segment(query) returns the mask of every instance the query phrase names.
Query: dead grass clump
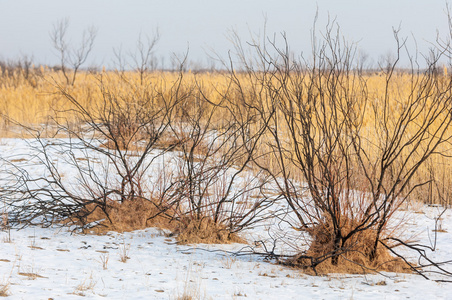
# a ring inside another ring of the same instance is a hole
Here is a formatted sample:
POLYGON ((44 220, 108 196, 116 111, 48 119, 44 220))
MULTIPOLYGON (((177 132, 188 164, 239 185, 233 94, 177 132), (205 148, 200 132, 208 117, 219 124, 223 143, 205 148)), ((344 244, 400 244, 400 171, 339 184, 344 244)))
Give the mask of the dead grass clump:
MULTIPOLYGON (((383 271, 401 273, 410 273, 411 271, 407 263, 400 258, 393 256, 386 248, 379 244, 373 259, 371 259, 376 236, 373 228, 355 233, 352 237, 345 241, 340 248, 335 250, 333 228, 331 221, 309 228, 308 233, 311 235, 312 241, 309 248, 306 252, 295 256, 284 263, 302 269, 303 269, 309 274, 315 274, 319 275, 333 273, 363 274, 383 271), (337 261, 333 263, 334 257, 336 255, 337 261)), ((344 218, 344 222, 341 228, 342 236, 346 236, 355 227, 350 219, 344 218)))
POLYGON ((160 209, 149 200, 141 199, 121 202, 117 201, 109 201, 105 210, 99 206, 95 207, 94 204, 87 205, 85 209, 78 214, 87 216, 83 218, 84 224, 95 223, 98 224, 85 230, 85 233, 104 234, 110 231, 125 232, 153 227, 168 229, 176 234, 178 242, 182 244, 201 243, 213 244, 244 243, 246 242, 236 234, 230 232, 226 226, 216 223, 210 218, 197 219, 193 218, 185 217, 177 221, 173 218, 164 217, 159 215, 160 209))
POLYGON ((95 287, 97 283, 93 278, 92 275, 87 279, 83 280, 81 283, 76 286, 72 294, 84 297, 85 295, 86 297, 86 292, 93 292, 95 287))
POLYGON ((38 278, 48 278, 46 277, 45 277, 37 273, 33 272, 19 272, 18 275, 27 277, 30 280, 34 280, 38 278))
POLYGON ((181 296, 177 297, 177 300, 192 300, 197 298, 192 297, 194 296, 184 294, 181 296))
POLYGON ((0 297, 7 297, 9 296, 9 292, 10 284, 8 283, 4 284, 0 284, 0 297))
POLYGON ((245 243, 245 241, 236 234, 231 232, 223 225, 216 223, 210 218, 195 219, 187 218, 180 221, 179 226, 176 231, 177 235, 177 239, 180 244, 190 244, 195 243, 217 244, 240 243, 245 243))
POLYGON ((105 210, 101 209, 99 206, 89 205, 80 214, 86 214, 86 212, 90 212, 86 218, 85 223, 100 222, 95 226, 90 228, 88 232, 93 232, 97 234, 103 234, 110 231, 125 232, 144 229, 149 227, 170 228, 169 220, 162 216, 158 216, 159 210, 155 204, 148 200, 139 198, 134 200, 128 200, 123 202, 115 201, 109 201, 105 210))

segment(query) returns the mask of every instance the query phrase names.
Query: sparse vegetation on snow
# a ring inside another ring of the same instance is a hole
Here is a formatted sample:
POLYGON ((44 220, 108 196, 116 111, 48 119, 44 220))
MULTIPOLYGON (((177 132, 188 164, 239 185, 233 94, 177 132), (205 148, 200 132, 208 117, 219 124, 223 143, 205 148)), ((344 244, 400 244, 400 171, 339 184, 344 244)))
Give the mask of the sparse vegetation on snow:
POLYGON ((67 23, 58 23, 51 36, 61 58, 60 68, 1 63, 0 88, 2 122, 0 189, 2 233, 0 295, 20 298, 29 295, 52 298, 81 296, 119 298, 132 296, 168 299, 277 298, 317 297, 328 287, 328 294, 321 297, 373 298, 377 292, 389 297, 416 297, 426 290, 435 289, 436 297, 446 297, 452 289, 444 283, 452 281, 450 242, 446 238, 452 219, 448 210, 451 200, 452 79, 442 61, 452 53, 452 47, 440 39, 424 61, 425 68, 409 55, 412 68, 401 70, 398 65, 401 55, 409 50, 395 30, 396 58, 375 70, 364 70, 355 56, 356 47, 344 41, 336 23, 330 23, 320 39, 314 37, 312 57, 292 57, 286 37, 251 42, 246 50, 237 35, 232 37, 237 55, 216 72, 186 72, 183 58, 177 71, 154 71, 149 57, 159 37, 140 47, 136 70, 115 69, 89 72, 80 69, 91 50, 97 33, 91 29, 78 53, 63 46, 67 23))

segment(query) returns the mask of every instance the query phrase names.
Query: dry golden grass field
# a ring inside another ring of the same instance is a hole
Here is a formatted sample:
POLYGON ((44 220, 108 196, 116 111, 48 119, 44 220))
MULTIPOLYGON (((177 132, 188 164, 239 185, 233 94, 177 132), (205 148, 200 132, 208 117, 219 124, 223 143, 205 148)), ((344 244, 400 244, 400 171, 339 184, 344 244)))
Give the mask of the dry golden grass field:
MULTIPOLYGON (((297 92, 304 98, 311 92, 313 81, 323 76, 323 82, 318 85, 325 86, 325 92, 332 100, 348 102, 355 117, 362 142, 361 146, 369 156, 379 151, 384 131, 396 126, 404 108, 418 96, 427 99, 439 96, 427 93, 422 95, 424 75, 395 71, 389 82, 383 72, 357 75, 352 73, 339 75, 336 80, 341 88, 331 88, 328 77, 324 75, 315 76, 305 73, 289 75, 290 81, 288 91, 294 93, 273 95, 270 88, 262 88, 263 85, 275 87, 281 84, 279 77, 270 78, 268 74, 219 72, 214 73, 170 72, 158 71, 146 73, 143 82, 138 72, 129 71, 123 72, 106 71, 92 72, 80 72, 74 85, 66 85, 62 73, 45 67, 30 68, 26 73, 21 69, 5 71, 0 78, 0 112, 2 116, 2 136, 7 137, 27 136, 27 132, 17 124, 44 129, 50 134, 54 122, 67 122, 80 125, 84 122, 74 112, 74 103, 68 100, 67 95, 73 97, 83 108, 100 114, 101 110, 105 111, 107 98, 114 96, 118 110, 122 109, 141 106, 153 111, 163 108, 167 102, 180 97, 180 107, 199 109, 218 131, 234 115, 249 114, 248 104, 257 105, 262 116, 269 113, 276 101, 289 103, 297 92), (205 105, 206 102, 220 105, 214 109, 205 105)), ((427 203, 449 204, 452 184, 450 150, 450 142, 440 144, 436 151, 446 155, 429 157, 417 172, 411 184, 415 185, 421 182, 429 182, 417 189, 411 198, 427 203)), ((412 128, 407 128, 403 134, 408 138, 429 111, 423 106, 421 111, 410 112, 414 121, 409 123, 412 128)), ((262 155, 268 152, 268 143, 264 137, 260 141, 259 150, 262 155)), ((449 84, 448 74, 439 74, 435 84, 449 84)), ((283 121, 278 126, 283 134, 289 135, 289 131, 285 132, 285 125, 283 121)), ((271 157, 267 157, 270 166, 278 167, 271 157)), ((433 130, 443 125, 434 123, 429 130, 433 130)), ((182 113, 176 113, 175 120, 183 118, 182 113)), ((314 117, 311 122, 324 122, 314 117)), ((254 120, 250 130, 259 123, 254 120)), ((330 114, 331 118, 342 118, 339 116, 330 114)), ((281 120, 282 115, 271 120, 281 120)), ((447 129, 447 134, 452 134, 452 129, 447 129)), ((410 148, 404 150, 409 155, 410 148)))

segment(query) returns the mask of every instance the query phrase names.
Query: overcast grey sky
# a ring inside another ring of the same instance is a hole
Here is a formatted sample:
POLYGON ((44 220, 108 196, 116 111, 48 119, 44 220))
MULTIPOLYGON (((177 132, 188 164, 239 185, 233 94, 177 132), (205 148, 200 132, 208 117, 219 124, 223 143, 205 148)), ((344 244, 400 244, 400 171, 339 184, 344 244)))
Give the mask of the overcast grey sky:
POLYGON ((317 27, 320 31, 325 27, 328 16, 336 17, 344 35, 349 40, 358 42, 359 47, 374 60, 394 50, 392 27, 402 26, 401 36, 415 36, 420 50, 425 52, 429 42, 435 41, 437 29, 444 37, 447 33, 446 0, 381 0, 377 1, 355 0, 319 0, 315 1, 295 0, 230 0, 226 1, 206 0, 46 0, 0 0, 0 56, 4 59, 14 59, 24 55, 33 55, 35 63, 56 64, 57 60, 48 35, 57 19, 70 18, 69 35, 72 41, 76 42, 84 28, 93 25, 99 29, 91 62, 110 66, 113 56, 112 48, 121 46, 125 50, 134 49, 136 41, 140 33, 150 35, 158 28, 161 38, 156 48, 158 55, 168 58, 172 53, 181 54, 189 47, 189 58, 193 61, 207 62, 207 54, 213 49, 223 56, 232 46, 227 37, 229 31, 234 28, 244 40, 249 39, 251 33, 262 32, 265 16, 267 20, 267 34, 286 32, 292 52, 310 51, 310 33, 317 7, 319 12, 317 27))

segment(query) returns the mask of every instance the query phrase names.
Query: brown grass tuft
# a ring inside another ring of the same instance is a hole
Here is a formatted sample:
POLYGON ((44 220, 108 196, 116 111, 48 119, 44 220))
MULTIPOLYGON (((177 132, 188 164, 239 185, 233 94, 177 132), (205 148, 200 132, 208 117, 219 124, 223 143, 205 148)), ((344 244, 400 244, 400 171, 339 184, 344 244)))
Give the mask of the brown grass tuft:
POLYGON ((93 278, 91 273, 91 276, 88 278, 84 280, 79 284, 77 285, 72 293, 72 294, 84 297, 85 295, 86 297, 86 292, 90 291, 93 292, 95 287, 97 283, 93 278))
POLYGON ((9 290, 10 284, 8 283, 4 284, 0 284, 0 297, 8 297, 9 295, 9 290))
POLYGON ((191 300, 196 299, 190 295, 185 295, 185 294, 177 298, 177 300, 191 300))
POLYGON ((18 275, 24 276, 28 278, 30 280, 34 280, 38 278, 48 278, 46 277, 45 277, 37 273, 33 272, 19 272, 18 275))
POLYGON ((96 207, 92 204, 88 205, 80 214, 81 216, 90 212, 84 219, 84 223, 89 223, 98 222, 98 225, 85 230, 85 233, 104 234, 110 231, 125 232, 144 229, 150 227, 155 227, 168 229, 175 233, 179 244, 194 244, 198 243, 215 244, 242 243, 247 243, 235 233, 231 233, 226 226, 216 223, 210 218, 195 219, 189 217, 185 217, 180 220, 173 219, 162 216, 157 216, 160 210, 151 201, 143 199, 137 199, 132 201, 126 201, 122 203, 118 201, 109 201, 105 212, 100 206, 96 207))
MULTIPOLYGON (((333 264, 330 257, 334 251, 334 244, 331 224, 327 222, 311 228, 308 231, 312 238, 311 244, 308 250, 304 253, 297 255, 284 263, 302 269, 303 269, 309 274, 313 274, 316 272, 320 275, 332 273, 363 274, 383 271, 401 273, 410 273, 411 269, 402 259, 392 256, 389 250, 379 244, 374 259, 370 259, 372 250, 376 237, 373 229, 361 231, 345 242, 340 250, 337 263, 333 264), (313 261, 311 257, 315 260, 319 261, 324 260, 313 268, 313 261)), ((343 218, 346 220, 342 227, 342 236, 346 235, 354 228, 353 223, 350 219, 343 218)))
POLYGON ((181 220, 179 227, 176 231, 177 235, 177 239, 180 244, 202 243, 211 244, 245 243, 245 241, 237 235, 235 233, 231 233, 224 225, 216 224, 213 220, 209 218, 195 219, 187 219, 189 218, 181 220))
POLYGON ((80 213, 83 214, 87 211, 93 210, 91 214, 86 218, 85 222, 89 223, 102 220, 98 225, 89 229, 89 233, 102 234, 110 231, 125 232, 144 229, 150 227, 155 227, 171 229, 168 219, 158 215, 159 211, 155 204, 148 200, 144 199, 136 199, 132 201, 129 200, 122 203, 118 201, 109 201, 106 210, 106 212, 99 207, 94 207, 94 205, 88 205, 85 210, 80 213))

